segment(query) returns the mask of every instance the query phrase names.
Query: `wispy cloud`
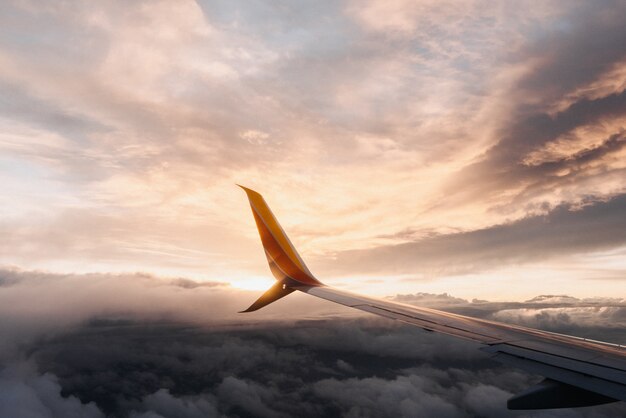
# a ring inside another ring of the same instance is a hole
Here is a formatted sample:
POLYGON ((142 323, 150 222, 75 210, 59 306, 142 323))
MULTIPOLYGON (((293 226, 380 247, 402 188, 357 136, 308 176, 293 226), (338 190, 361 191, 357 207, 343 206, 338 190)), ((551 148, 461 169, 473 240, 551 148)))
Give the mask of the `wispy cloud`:
MULTIPOLYGON (((548 1, 539 3, 481 2, 319 2, 304 6, 260 2, 245 7, 227 2, 106 2, 88 6, 76 1, 44 6, 25 1, 4 2, 0 16, 0 124, 0 178, 8 191, 0 197, 4 215, 0 222, 5 244, 0 263, 60 271, 103 271, 144 270, 172 274, 245 276, 263 274, 265 267, 245 201, 233 183, 243 183, 262 190, 306 257, 316 259, 344 251, 369 249, 420 240, 427 236, 463 232, 468 237, 537 215, 606 200, 624 193, 624 13, 623 4, 609 0, 598 3, 548 1)), ((617 238, 596 245, 600 249, 619 244, 617 238)), ((534 258, 521 253, 516 260, 534 258)))

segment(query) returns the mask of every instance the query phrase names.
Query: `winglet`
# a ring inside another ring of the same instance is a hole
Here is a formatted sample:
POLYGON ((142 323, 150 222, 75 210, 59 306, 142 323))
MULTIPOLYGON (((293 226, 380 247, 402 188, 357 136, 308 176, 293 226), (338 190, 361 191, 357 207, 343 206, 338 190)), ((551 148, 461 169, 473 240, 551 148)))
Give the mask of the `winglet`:
POLYGON ((323 284, 315 278, 299 255, 262 196, 254 190, 238 185, 246 192, 271 271, 278 281, 249 308, 245 312, 254 311, 285 296, 293 291, 292 286, 322 286, 323 284))
POLYGON ((278 281, 271 287, 248 308, 243 311, 238 312, 241 313, 246 313, 255 311, 274 302, 275 301, 293 292, 295 289, 287 287, 282 281, 278 281))

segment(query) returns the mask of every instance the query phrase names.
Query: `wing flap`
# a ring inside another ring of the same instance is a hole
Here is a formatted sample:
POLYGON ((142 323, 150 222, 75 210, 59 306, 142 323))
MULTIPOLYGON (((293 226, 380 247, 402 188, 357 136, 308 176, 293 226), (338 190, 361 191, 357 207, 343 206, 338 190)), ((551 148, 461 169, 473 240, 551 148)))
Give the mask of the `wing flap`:
POLYGON ((585 390, 578 387, 566 384, 550 379, 545 379, 536 385, 511 398, 507 402, 508 409, 517 410, 540 409, 563 408, 569 408, 591 406, 614 402, 617 400, 594 392, 585 390))
MULTIPOLYGON (((513 367, 521 369, 533 374, 539 375, 593 392, 598 393, 616 400, 626 401, 625 385, 583 373, 577 370, 576 366, 570 369, 561 368, 552 364, 549 358, 542 362, 501 352, 492 357, 495 360, 513 367)), ((597 371, 598 374, 602 375, 602 371, 597 371)))
POLYGON ((615 368, 602 366, 589 361, 575 359, 554 354, 555 351, 559 353, 559 350, 552 350, 536 351, 510 344, 495 344, 488 347, 483 348, 483 351, 491 353, 502 354, 532 361, 538 363, 550 365, 563 370, 572 370, 587 376, 596 376, 600 377, 604 380, 614 382, 622 385, 626 385, 626 371, 615 368))
POLYGON ((475 318, 384 300, 380 300, 326 287, 302 287, 297 289, 321 298, 384 317, 402 321, 425 329, 486 344, 483 350, 494 355, 496 359, 516 367, 613 398, 626 401, 626 350, 619 346, 598 342, 592 342, 578 338, 475 318))
POLYGON ((314 277, 308 269, 274 216, 261 195, 247 188, 243 188, 248 196, 252 211, 271 270, 278 281, 244 312, 254 311, 287 295, 296 290, 339 304, 377 315, 411 324, 428 331, 438 332, 474 341, 486 345, 483 350, 493 355, 496 360, 548 378, 548 380, 511 399, 509 405, 513 409, 524 409, 583 406, 618 400, 626 401, 626 347, 622 346, 487 320, 360 295, 326 286, 314 277))
POLYGON ((423 308, 391 301, 372 298, 324 286, 325 287, 307 287, 298 289, 310 294, 331 301, 378 315, 416 325, 429 330, 433 330, 487 344, 496 342, 511 338, 511 334, 497 327, 489 327, 490 322, 474 318, 470 318, 455 314, 427 308, 423 308))

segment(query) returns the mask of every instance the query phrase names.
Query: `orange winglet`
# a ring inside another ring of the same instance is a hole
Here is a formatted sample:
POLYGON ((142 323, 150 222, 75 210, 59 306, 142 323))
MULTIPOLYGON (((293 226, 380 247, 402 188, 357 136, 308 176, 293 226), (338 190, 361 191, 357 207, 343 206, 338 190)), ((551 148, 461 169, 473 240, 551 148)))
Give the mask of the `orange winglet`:
POLYGON ((242 312, 247 312, 258 309, 291 293, 291 286, 322 286, 323 284, 314 277, 296 250, 262 196, 254 190, 238 185, 246 192, 271 271, 279 282, 269 290, 247 310, 242 312))
POLYGON ((275 301, 293 292, 295 289, 287 287, 282 281, 278 281, 254 302, 250 307, 243 311, 238 312, 241 313, 246 313, 255 311, 274 302, 275 301))

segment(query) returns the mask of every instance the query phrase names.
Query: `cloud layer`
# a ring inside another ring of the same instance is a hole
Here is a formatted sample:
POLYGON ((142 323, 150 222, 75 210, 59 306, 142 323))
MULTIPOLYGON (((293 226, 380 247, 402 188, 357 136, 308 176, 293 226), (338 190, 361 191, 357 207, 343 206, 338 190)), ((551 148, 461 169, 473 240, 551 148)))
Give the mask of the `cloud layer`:
MULTIPOLYGON (((506 410, 506 398, 537 382, 539 378, 498 365, 477 349, 479 345, 424 331, 392 321, 357 313, 301 295, 293 295, 253 315, 234 315, 235 308, 252 299, 250 292, 236 291, 224 285, 137 275, 81 276, 2 271, 0 330, 0 415, 40 417, 188 417, 257 416, 261 417, 316 416, 413 416, 417 413, 449 417, 487 416, 531 416, 506 410), (59 294, 72 294, 61 302, 59 294)), ((395 296, 402 301, 447 309, 452 311, 615 342, 624 342, 625 304, 623 299, 581 300, 563 295, 544 295, 522 303, 469 301, 446 295, 416 294, 395 296)), ((606 417, 624 414, 622 403, 587 409, 538 412, 533 417, 606 417)))
MULTIPOLYGON (((397 298, 469 314, 624 343, 624 299, 601 297, 626 294, 626 89, 626 6, 618 0, 582 1, 321 1, 303 4, 260 1, 243 5, 227 1, 41 2, 17 0, 0 3, 0 265, 0 391, 0 415, 118 417, 281 416, 525 416, 504 411, 504 399, 537 380, 494 364, 466 344, 372 319, 296 294, 245 319, 235 314, 259 296, 233 287, 262 288, 271 282, 245 198, 233 184, 241 183, 262 191, 308 263, 323 281, 380 295, 403 293, 397 298), (546 291, 558 295, 529 299, 546 291)), ((624 416, 622 404, 584 410, 547 412, 532 416, 624 416)))
MULTIPOLYGON (((492 269, 497 266, 547 260, 563 256, 590 253, 626 246, 626 217, 624 213, 626 206, 626 196, 620 196, 605 202, 590 203, 582 207, 562 205, 551 211, 548 215, 529 217, 513 222, 473 231, 436 235, 397 245, 381 246, 374 249, 346 251, 338 254, 330 261, 335 269, 353 273, 379 273, 383 272, 402 273, 418 272, 428 275, 439 275, 465 273, 492 269)), ((412 231, 403 231, 403 235, 411 235, 412 231)))

